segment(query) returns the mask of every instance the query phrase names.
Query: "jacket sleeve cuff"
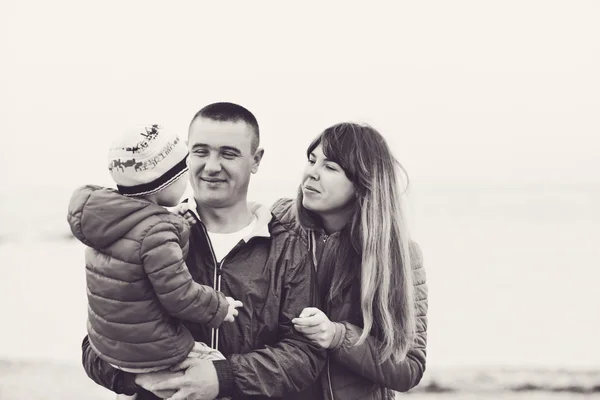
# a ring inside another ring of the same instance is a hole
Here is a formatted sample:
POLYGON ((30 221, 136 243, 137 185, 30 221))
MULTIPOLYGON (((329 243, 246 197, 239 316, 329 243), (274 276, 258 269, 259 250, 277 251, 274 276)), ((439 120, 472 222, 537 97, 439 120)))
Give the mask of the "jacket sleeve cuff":
POLYGON ((225 318, 227 315, 229 308, 229 303, 223 293, 219 291, 215 292, 217 301, 218 302, 217 309, 213 317, 206 325, 211 328, 217 328, 223 323, 225 318))
POLYGON ((135 383, 135 379, 136 375, 135 374, 123 371, 120 371, 121 375, 121 385, 120 390, 116 392, 130 396, 135 394, 140 390, 139 386, 135 383))
POLYGON ((231 396, 233 391, 234 384, 234 380, 233 373, 230 362, 227 360, 214 360, 213 362, 217 375, 219 386, 219 392, 217 398, 231 396))
POLYGON ((333 322, 334 330, 334 336, 331 343, 329 347, 329 349, 334 350, 338 349, 341 345, 346 334, 346 328, 344 324, 342 323, 337 322, 333 322))

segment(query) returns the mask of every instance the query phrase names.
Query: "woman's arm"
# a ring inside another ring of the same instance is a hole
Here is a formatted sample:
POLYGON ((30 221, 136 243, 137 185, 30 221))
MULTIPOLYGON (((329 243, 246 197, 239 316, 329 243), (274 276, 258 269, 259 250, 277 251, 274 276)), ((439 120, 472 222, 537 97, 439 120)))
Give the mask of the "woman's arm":
POLYGON ((425 272, 423 265, 421 252, 417 244, 413 243, 411 256, 413 267, 413 279, 415 291, 417 330, 414 343, 403 361, 395 362, 388 360, 382 363, 379 362, 380 349, 380 342, 371 335, 361 345, 355 346, 362 333, 362 329, 347 322, 342 322, 345 328, 344 337, 336 349, 330 351, 331 357, 351 370, 380 385, 398 391, 405 392, 418 385, 426 368, 426 361, 428 292, 425 272))
POLYGON ((233 394, 233 398, 270 397, 282 397, 287 393, 298 393, 310 386, 318 377, 326 362, 326 351, 311 342, 294 330, 291 321, 303 307, 316 305, 317 300, 315 287, 316 279, 308 252, 298 264, 288 270, 282 290, 281 307, 279 311, 278 342, 241 354, 231 354, 227 361, 223 360, 214 361, 219 381, 219 394, 223 396, 233 394))

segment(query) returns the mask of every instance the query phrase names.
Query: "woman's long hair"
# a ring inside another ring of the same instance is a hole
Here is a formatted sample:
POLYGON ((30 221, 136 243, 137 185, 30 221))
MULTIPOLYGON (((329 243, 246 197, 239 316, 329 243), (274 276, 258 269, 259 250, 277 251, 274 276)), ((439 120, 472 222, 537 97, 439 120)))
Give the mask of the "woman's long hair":
MULTIPOLYGON (((404 358, 414 339, 416 327, 412 271, 409 247, 410 237, 402 205, 402 198, 409 182, 405 170, 393 156, 383 136, 372 127, 353 123, 341 123, 328 128, 313 141, 307 151, 307 157, 320 143, 326 157, 340 165, 349 179, 353 182, 357 193, 355 203, 350 205, 354 210, 350 221, 340 233, 337 249, 326 255, 319 264, 319 268, 327 268, 332 283, 326 300, 330 303, 334 302, 344 288, 352 281, 360 283, 361 321, 364 329, 358 343, 363 343, 371 333, 381 340, 381 362, 390 359, 398 361, 404 358)), ((298 196, 298 213, 301 224, 308 228, 321 227, 319 215, 302 207, 302 190, 298 196)))

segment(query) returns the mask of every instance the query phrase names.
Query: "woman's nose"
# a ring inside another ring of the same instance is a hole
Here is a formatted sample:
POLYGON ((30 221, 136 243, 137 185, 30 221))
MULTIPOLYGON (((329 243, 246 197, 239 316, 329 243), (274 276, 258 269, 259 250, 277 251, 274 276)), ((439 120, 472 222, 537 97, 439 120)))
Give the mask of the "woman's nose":
POLYGON ((306 174, 308 178, 309 177, 314 180, 317 181, 319 180, 319 176, 318 169, 315 163, 312 165, 308 165, 306 170, 306 174))

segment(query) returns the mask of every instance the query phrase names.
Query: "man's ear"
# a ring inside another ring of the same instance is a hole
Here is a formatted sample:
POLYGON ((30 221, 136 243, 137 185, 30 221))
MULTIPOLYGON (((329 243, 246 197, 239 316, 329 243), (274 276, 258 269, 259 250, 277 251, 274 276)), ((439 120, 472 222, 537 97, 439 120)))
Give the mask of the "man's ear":
POLYGON ((254 175, 257 171, 261 161, 264 154, 264 149, 260 148, 258 148, 254 154, 253 157, 253 162, 251 171, 254 175))

